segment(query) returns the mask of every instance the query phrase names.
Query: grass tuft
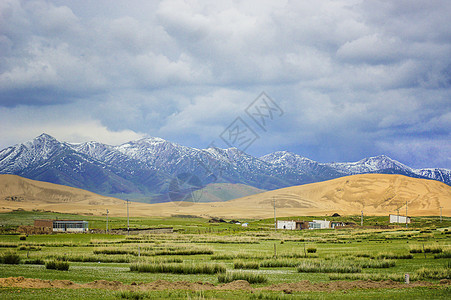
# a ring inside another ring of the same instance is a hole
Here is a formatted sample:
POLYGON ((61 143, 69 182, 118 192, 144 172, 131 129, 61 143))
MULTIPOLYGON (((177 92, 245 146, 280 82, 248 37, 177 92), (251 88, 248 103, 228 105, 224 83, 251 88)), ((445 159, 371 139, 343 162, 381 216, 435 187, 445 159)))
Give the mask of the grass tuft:
POLYGON ((304 261, 299 264, 297 270, 301 273, 361 273, 361 267, 357 265, 353 264, 348 261, 304 261))
POLYGON ((8 251, 9 252, 5 252, 0 258, 0 262, 4 264, 19 264, 21 260, 19 255, 17 253, 8 251))
POLYGON ((234 264, 234 269, 259 269, 260 266, 258 262, 254 261, 235 261, 234 264))
POLYGON ((238 271, 236 272, 226 272, 228 273, 218 275, 218 282, 221 283, 227 283, 232 282, 238 280, 244 280, 252 284, 255 283, 265 283, 268 281, 266 277, 260 274, 253 273, 247 272, 238 271))
POLYGON ((212 274, 223 273, 227 270, 223 264, 166 264, 164 263, 154 264, 138 263, 130 265, 130 271, 142 272, 147 273, 161 273, 184 274, 212 274))
POLYGON ((46 269, 51 269, 63 271, 68 271, 69 269, 69 263, 64 261, 59 261, 55 260, 53 261, 48 261, 45 265, 46 269))

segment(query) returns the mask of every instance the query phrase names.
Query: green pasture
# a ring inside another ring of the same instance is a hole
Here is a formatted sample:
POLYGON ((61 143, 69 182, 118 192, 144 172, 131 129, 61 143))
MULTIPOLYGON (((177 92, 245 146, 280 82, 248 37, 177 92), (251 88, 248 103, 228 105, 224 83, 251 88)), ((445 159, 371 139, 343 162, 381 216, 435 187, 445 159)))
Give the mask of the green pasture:
MULTIPOLYGON (((176 231, 171 234, 133 235, 117 235, 101 233, 33 235, 25 236, 13 233, 16 227, 22 225, 32 225, 34 219, 82 219, 90 222, 90 228, 101 229, 105 226, 105 217, 68 215, 45 212, 17 211, 0 215, 0 260, 5 260, 6 254, 19 255, 21 264, 0 263, 0 278, 22 276, 46 280, 63 279, 82 284, 98 280, 118 281, 128 284, 135 282, 150 282, 158 280, 220 283, 218 279, 235 278, 236 272, 243 272, 250 281, 263 278, 262 283, 252 283, 253 288, 260 288, 270 285, 308 280, 314 283, 328 283, 335 279, 346 280, 402 280, 406 273, 410 274, 412 281, 420 280, 433 282, 434 286, 429 288, 420 287, 405 289, 384 289, 290 293, 263 291, 202 291, 156 291, 123 293, 116 291, 88 289, 74 290, 52 290, 52 295, 76 299, 144 299, 149 298, 202 299, 233 298, 256 299, 318 299, 345 298, 407 298, 412 299, 428 297, 439 300, 450 294, 449 284, 438 283, 442 279, 450 279, 451 269, 451 218, 423 217, 414 218, 414 222, 407 228, 403 225, 387 228, 387 217, 366 217, 364 227, 341 229, 290 231, 274 231, 273 219, 261 220, 235 220, 250 223, 247 228, 231 223, 212 223, 208 220, 189 216, 177 216, 169 218, 131 218, 130 224, 134 228, 161 227, 173 227, 176 231), (200 273, 196 274, 185 274, 204 265, 206 269, 216 264, 224 267, 219 274, 200 273), (67 260, 70 267, 68 271, 46 269, 45 262, 67 260), (321 271, 320 264, 328 273, 321 271), (144 267, 136 267, 131 271, 131 265, 144 267), (350 266, 345 269, 338 266, 350 266)), ((37 299, 49 292, 43 289, 0 288, 0 298, 5 299, 37 299)), ((126 228, 126 218, 110 218, 110 228, 126 228)), ((357 223, 359 216, 333 218, 340 221, 357 223)), ((322 216, 285 218, 307 220, 326 218, 322 216)))

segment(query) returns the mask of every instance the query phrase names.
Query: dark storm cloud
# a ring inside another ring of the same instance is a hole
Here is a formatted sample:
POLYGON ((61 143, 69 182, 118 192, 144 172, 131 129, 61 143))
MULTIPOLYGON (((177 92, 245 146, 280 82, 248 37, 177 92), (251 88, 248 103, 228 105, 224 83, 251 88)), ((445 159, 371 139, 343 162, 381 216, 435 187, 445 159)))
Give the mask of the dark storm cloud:
POLYGON ((58 132, 60 138, 79 136, 83 139, 122 141, 132 137, 147 135, 158 136, 191 146, 204 147, 217 138, 236 117, 246 118, 244 109, 264 90, 287 112, 265 132, 259 132, 264 138, 255 142, 249 151, 258 154, 287 149, 320 161, 353 160, 384 153, 414 166, 432 166, 451 167, 449 122, 451 71, 451 28, 448 24, 451 7, 450 1, 225 1, 218 2, 188 1, 130 1, 113 5, 108 1, 25 1, 5 0, 0 2, 0 108, 0 116, 7 120, 41 107, 42 118, 36 116, 2 134, 2 140, 11 142, 13 136, 22 137, 23 128, 57 128, 58 122, 73 124, 58 132), (98 128, 96 136, 84 131, 83 121, 98 128), (54 116, 51 125, 47 121, 53 110, 54 116))

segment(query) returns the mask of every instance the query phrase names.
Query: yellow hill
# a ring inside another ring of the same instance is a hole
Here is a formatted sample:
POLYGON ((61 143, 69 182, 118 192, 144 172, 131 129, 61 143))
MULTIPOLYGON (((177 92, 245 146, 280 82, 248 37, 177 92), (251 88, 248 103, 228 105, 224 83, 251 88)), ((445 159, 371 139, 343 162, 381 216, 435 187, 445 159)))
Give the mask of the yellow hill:
MULTIPOLYGON (((451 187, 438 181, 411 178, 399 175, 366 174, 349 176, 328 181, 276 190, 224 202, 198 203, 172 203, 148 204, 133 202, 130 206, 130 215, 135 216, 170 216, 176 214, 186 214, 207 217, 211 216, 227 218, 269 218, 273 216, 273 203, 276 202, 277 216, 325 215, 337 212, 341 215, 359 214, 362 209, 366 215, 387 215, 391 213, 395 213, 395 209, 400 208, 403 215, 405 211, 405 203, 408 202, 408 214, 413 216, 428 215, 439 215, 439 206, 443 206, 443 216, 451 216, 451 187)), ((72 213, 102 215, 108 207, 112 216, 126 216, 124 200, 106 197, 78 189, 25 179, 17 176, 7 175, 0 175, 0 210, 5 211, 20 208, 27 210, 38 209, 72 213)))

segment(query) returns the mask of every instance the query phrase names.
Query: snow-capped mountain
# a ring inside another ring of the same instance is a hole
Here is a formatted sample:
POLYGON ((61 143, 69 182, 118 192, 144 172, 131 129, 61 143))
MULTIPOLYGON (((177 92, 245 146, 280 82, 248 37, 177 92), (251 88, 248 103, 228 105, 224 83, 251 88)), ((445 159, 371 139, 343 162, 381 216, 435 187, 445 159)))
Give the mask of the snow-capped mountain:
POLYGON ((375 173, 400 174, 413 177, 435 179, 451 185, 451 171, 446 169, 413 169, 385 156, 373 157, 350 163, 320 163, 290 152, 282 151, 272 153, 259 158, 254 157, 235 148, 225 149, 216 148, 198 149, 187 147, 158 138, 146 138, 116 146, 93 142, 74 144, 61 142, 46 134, 42 134, 33 140, 0 150, 0 174, 13 174, 32 179, 67 185, 92 191, 100 194, 128 198, 158 199, 156 201, 167 201, 172 182, 179 176, 194 174, 199 183, 199 188, 211 183, 239 183, 267 190, 327 180, 354 174, 375 173))

